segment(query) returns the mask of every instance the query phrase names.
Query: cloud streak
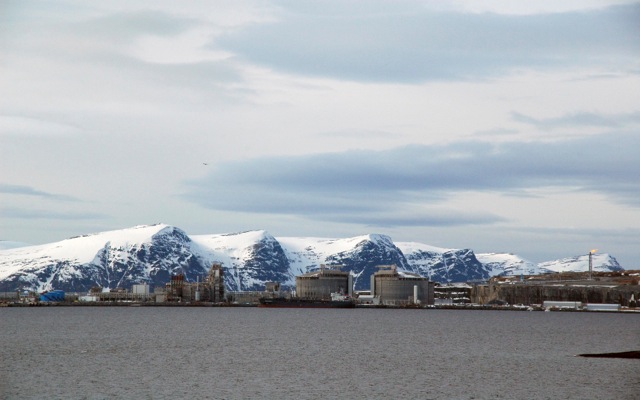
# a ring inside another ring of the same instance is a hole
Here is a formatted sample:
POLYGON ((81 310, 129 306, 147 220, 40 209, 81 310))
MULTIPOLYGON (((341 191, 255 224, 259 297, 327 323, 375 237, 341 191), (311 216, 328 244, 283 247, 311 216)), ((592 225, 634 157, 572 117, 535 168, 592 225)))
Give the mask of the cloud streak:
POLYGON ((628 63, 632 64, 640 50, 640 30, 636 27, 640 16, 640 5, 625 5, 583 12, 529 15, 470 14, 421 10, 407 4, 390 7, 384 12, 353 11, 352 4, 333 3, 321 12, 307 9, 303 6, 290 6, 277 23, 256 24, 216 39, 216 44, 254 63, 297 74, 330 77, 359 81, 414 82, 436 80, 462 80, 494 77, 519 68, 532 68, 537 69, 596 66, 602 67, 628 63))
POLYGON ((613 115, 607 115, 591 112, 582 112, 565 115, 553 118, 536 118, 512 111, 511 116, 515 121, 530 125, 536 128, 544 130, 563 128, 595 127, 606 128, 619 128, 628 125, 636 125, 640 124, 640 112, 629 113, 613 115))
POLYGON ((85 212, 77 212, 75 211, 67 212, 56 210, 45 210, 27 209, 15 207, 2 207, 0 210, 0 215, 4 218, 26 220, 52 220, 65 221, 106 219, 107 215, 99 213, 85 212))
POLYGON ((201 181, 191 182, 186 197, 207 208, 243 212, 299 215, 318 219, 329 218, 333 220, 396 226, 486 224, 500 221, 501 217, 481 212, 471 213, 464 210, 434 209, 455 193, 482 191, 505 193, 555 186, 602 193, 628 205, 640 207, 640 188, 635 174, 640 170, 640 161, 635 150, 640 147, 640 139, 633 133, 595 136, 550 143, 506 143, 495 145, 482 142, 473 142, 434 146, 415 145, 383 151, 359 151, 292 157, 265 158, 218 164, 213 173, 201 181))
POLYGON ((18 185, 6 184, 0 183, 0 193, 4 194, 17 195, 22 195, 38 197, 52 200, 65 201, 79 201, 79 199, 71 196, 52 193, 36 189, 32 187, 23 185, 18 185))

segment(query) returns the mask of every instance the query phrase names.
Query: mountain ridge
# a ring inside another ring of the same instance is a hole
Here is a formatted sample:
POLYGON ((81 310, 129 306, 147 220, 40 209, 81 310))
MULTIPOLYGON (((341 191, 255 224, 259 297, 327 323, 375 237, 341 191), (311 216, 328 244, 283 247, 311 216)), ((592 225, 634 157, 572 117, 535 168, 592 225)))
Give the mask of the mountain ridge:
MULTIPOLYGON (((228 290, 261 290, 267 281, 277 281, 288 287, 295 287, 295 276, 320 268, 320 264, 338 264, 353 274, 356 291, 368 289, 370 276, 376 272, 378 265, 394 264, 401 270, 417 273, 437 282, 447 283, 486 280, 493 276, 556 272, 588 269, 588 256, 577 256, 536 264, 509 253, 494 253, 476 254, 470 249, 452 249, 436 247, 416 242, 395 242, 388 235, 373 233, 347 238, 291 237, 275 237, 265 230, 219 234, 189 235, 184 231, 168 224, 153 224, 72 237, 61 241, 42 245, 18 247, 0 250, 0 291, 11 291, 21 288, 36 290, 61 289, 75 291, 85 291, 94 286, 110 288, 130 286, 137 283, 147 283, 157 286, 168 282, 172 274, 180 273, 192 281, 204 276, 213 262, 222 263, 225 268, 225 284, 228 290)), ((624 270, 613 257, 605 253, 593 255, 594 270, 624 270)))

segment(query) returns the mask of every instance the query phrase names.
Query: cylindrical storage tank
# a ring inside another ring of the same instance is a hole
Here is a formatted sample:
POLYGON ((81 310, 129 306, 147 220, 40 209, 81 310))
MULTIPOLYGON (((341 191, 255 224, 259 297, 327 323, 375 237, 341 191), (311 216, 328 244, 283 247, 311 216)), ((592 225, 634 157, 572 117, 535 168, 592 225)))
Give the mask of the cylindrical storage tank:
POLYGON ((296 277, 296 288, 297 296, 302 298, 319 299, 331 299, 331 293, 338 293, 349 294, 352 290, 349 286, 351 281, 349 273, 337 270, 322 269, 322 270, 308 273, 296 277))
POLYGON ((430 291, 430 283, 428 279, 415 274, 394 271, 380 271, 374 274, 374 287, 375 293, 371 293, 380 299, 380 304, 395 305, 404 305, 409 303, 409 299, 413 299, 413 303, 429 304, 433 304, 433 291, 430 291))
POLYGON ((147 284, 137 284, 132 286, 132 290, 133 294, 149 295, 149 285, 147 284))

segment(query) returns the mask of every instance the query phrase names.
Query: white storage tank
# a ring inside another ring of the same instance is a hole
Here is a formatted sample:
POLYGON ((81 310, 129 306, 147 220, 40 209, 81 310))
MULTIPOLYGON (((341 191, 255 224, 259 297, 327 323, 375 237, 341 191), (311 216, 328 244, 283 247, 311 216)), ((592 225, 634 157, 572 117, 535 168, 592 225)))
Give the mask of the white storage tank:
POLYGON ((144 295, 149 295, 149 285, 147 284, 134 284, 132 288, 132 292, 133 294, 144 295))
POLYGON ((430 282, 428 279, 417 274, 402 271, 398 271, 394 264, 389 266, 378 266, 380 270, 371 276, 371 290, 373 295, 379 299, 380 304, 387 305, 406 305, 411 304, 434 305, 434 282, 430 282))

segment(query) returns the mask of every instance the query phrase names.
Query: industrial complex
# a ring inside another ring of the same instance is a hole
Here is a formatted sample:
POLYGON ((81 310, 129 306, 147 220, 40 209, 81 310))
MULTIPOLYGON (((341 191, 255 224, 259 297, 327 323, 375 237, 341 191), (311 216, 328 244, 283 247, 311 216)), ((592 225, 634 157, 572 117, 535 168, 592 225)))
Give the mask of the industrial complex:
POLYGON ((485 282, 473 283, 439 284, 417 274, 399 270, 396 265, 380 265, 370 277, 370 291, 354 291, 354 276, 352 272, 342 270, 342 265, 321 265, 318 269, 296 276, 294 288, 283 289, 280 282, 266 282, 264 291, 225 292, 224 269, 222 263, 213 263, 207 275, 201 279, 197 277, 195 282, 187 280, 183 274, 174 274, 164 286, 152 288, 147 284, 136 284, 130 289, 106 289, 96 287, 84 294, 66 293, 58 289, 42 293, 16 292, 0 293, 0 305, 122 305, 247 306, 325 308, 377 307, 404 308, 500 308, 540 310, 631 311, 639 311, 640 280, 638 271, 572 273, 548 274, 544 275, 495 277, 485 282))

